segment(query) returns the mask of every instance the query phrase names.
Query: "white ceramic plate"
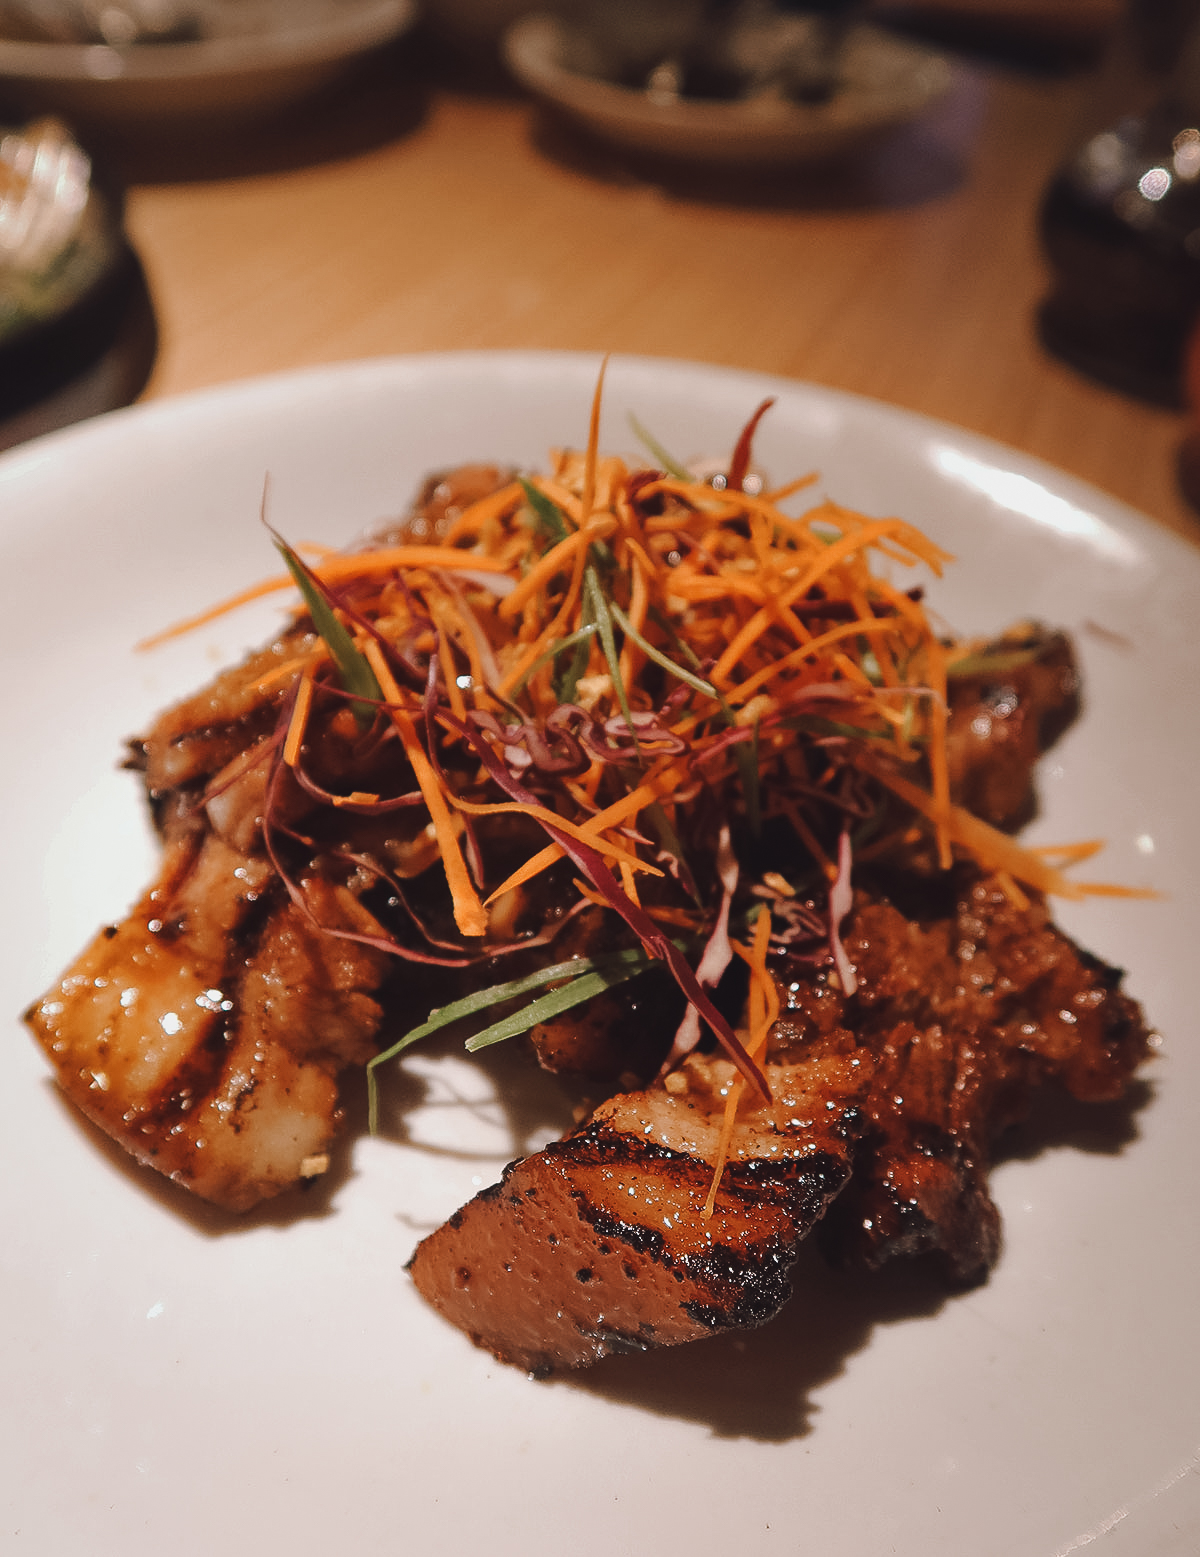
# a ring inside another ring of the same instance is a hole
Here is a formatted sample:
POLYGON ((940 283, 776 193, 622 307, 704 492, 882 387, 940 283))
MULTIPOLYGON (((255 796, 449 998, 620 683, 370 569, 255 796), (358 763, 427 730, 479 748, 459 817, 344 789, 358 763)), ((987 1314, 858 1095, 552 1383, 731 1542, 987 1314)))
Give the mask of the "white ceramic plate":
POLYGON ((401 34, 415 18, 414 0, 208 0, 204 35, 195 41, 137 44, 125 47, 0 39, 0 80, 5 100, 29 112, 53 111, 98 120, 126 121, 267 110, 306 95, 342 70, 355 59, 401 34))
POLYGON ((800 1260, 801 1296, 773 1327, 538 1385, 495 1363, 421 1305, 402 1268, 418 1236, 563 1121, 548 1092, 519 1086, 506 1109, 491 1096, 495 1073, 453 1058, 415 1057, 392 1095, 417 1097, 408 1142, 359 1140, 336 1164, 328 1189, 233 1223, 118 1158, 60 1102, 18 1013, 139 889, 153 861, 134 778, 116 771, 124 735, 268 630, 278 613, 267 605, 146 657, 133 641, 274 568, 258 515, 267 474, 272 518, 290 537, 341 542, 401 508, 426 470, 471 456, 538 462, 548 445, 583 441, 596 361, 534 353, 385 360, 263 381, 114 414, 0 458, 6 924, 0 947, 0 1294, 0 1542, 15 1553, 129 1557, 357 1553, 777 1553, 848 1557, 1058 1557, 1094 1546, 1105 1557, 1181 1557, 1200 1549, 1200 1349, 1196 1345, 1200 1073, 1191 985, 1197 926, 1192 887, 1200 872, 1195 626, 1200 605, 1200 556, 1073 479, 961 431, 811 386, 677 363, 618 359, 609 370, 604 444, 630 449, 629 409, 681 456, 725 451, 763 393, 779 394, 756 442, 759 461, 777 479, 815 465, 824 491, 875 513, 901 511, 963 559, 934 600, 958 626, 984 632, 1028 613, 1074 631, 1087 673, 1087 715, 1046 763, 1041 838, 1109 837, 1102 875, 1163 890, 1165 901, 1073 904, 1061 919, 1096 952, 1122 964, 1165 1037, 1150 1100, 1118 1129, 1107 1110, 1083 1137, 1010 1159, 994 1175, 1008 1243, 990 1283, 947 1298, 908 1271, 867 1281, 800 1260))

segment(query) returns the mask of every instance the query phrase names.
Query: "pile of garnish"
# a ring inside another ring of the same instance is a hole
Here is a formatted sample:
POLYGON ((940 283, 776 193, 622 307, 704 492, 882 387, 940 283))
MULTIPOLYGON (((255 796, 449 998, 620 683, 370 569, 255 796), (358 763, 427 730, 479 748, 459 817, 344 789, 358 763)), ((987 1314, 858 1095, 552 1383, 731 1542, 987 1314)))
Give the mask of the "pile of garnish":
POLYGON ((574 912, 594 904, 623 920, 623 943, 601 955, 554 960, 449 1002, 370 1063, 374 1112, 374 1069, 423 1036, 460 1019, 503 1012, 467 1041, 472 1050, 526 1030, 658 965, 665 965, 688 1001, 667 1065, 694 1048, 706 1024, 751 1087, 768 1096, 759 1061, 779 1003, 769 959, 783 949, 823 966, 849 995, 856 984, 838 932, 850 908, 853 863, 894 846, 898 832, 942 869, 960 852, 995 874, 1019 903, 1024 886, 1071 897, 1117 889, 1073 883, 1060 870, 1098 846, 1031 851, 951 802, 946 749, 948 681, 974 666, 975 648, 937 631, 906 574, 919 564, 938 575, 949 556, 901 518, 870 518, 822 500, 797 517, 783 506, 817 479, 808 475, 771 491, 750 478, 752 435, 770 400, 756 410, 719 477, 693 476, 638 428, 656 463, 641 470, 598 453, 599 385, 585 453, 558 452, 547 475, 518 476, 461 511, 434 545, 411 539, 305 561, 276 536, 289 571, 173 630, 181 631, 271 590, 298 584, 311 627, 299 655, 271 675, 283 688, 263 828, 267 855, 299 908, 309 912, 291 873, 298 846, 312 851, 315 807, 327 857, 339 819, 382 819, 406 810, 428 843, 428 869, 443 872, 455 933, 432 929, 385 858, 348 841, 340 846, 343 866, 370 876, 398 912, 395 934, 357 937, 409 961, 456 969, 549 945, 574 912), (490 821, 505 816, 536 824, 545 842, 501 875, 489 856, 490 821), (737 1034, 712 995, 736 954, 750 967, 747 1027, 737 1034), (568 899, 549 923, 517 931, 520 896, 550 870, 568 899), (308 812, 297 823, 283 797, 288 784, 304 790, 308 812), (363 779, 332 788, 322 751, 337 747, 336 772, 363 779))

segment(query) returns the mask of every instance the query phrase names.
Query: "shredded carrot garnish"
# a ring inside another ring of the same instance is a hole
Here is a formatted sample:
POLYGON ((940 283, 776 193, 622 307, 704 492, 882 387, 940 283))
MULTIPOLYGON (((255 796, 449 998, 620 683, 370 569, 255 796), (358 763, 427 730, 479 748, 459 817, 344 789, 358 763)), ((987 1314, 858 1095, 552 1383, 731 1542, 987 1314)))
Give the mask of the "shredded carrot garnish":
POLYGON ((294 768, 297 764, 312 703, 314 682, 311 675, 306 670, 301 676, 285 743, 283 757, 284 764, 294 768))
POLYGON ((576 554, 585 553, 590 545, 609 534, 616 528, 615 521, 603 518, 597 523, 575 532, 566 538, 545 555, 500 603, 498 613, 501 617, 510 618, 518 614, 544 586, 556 576, 574 565, 576 554))
POLYGON ((448 884, 453 898, 455 921, 463 936, 480 937, 487 932, 487 915, 470 880, 451 818, 446 796, 438 777, 419 739, 412 719, 403 702, 403 695, 376 639, 368 638, 365 645, 365 652, 388 703, 388 713, 398 734, 423 796, 436 832, 448 884))
MULTIPOLYGON (((733 950, 749 965, 751 977, 748 1001, 748 1029, 747 1053, 757 1062, 765 1052, 771 1029, 778 1018, 780 1006, 778 988, 766 965, 771 927, 770 912, 762 910, 755 921, 753 941, 749 949, 733 941, 733 950)), ((745 1076, 736 1073, 729 1084, 713 1176, 703 1211, 705 1219, 712 1217, 719 1185, 727 1162, 738 1106, 746 1086, 745 1076)))
MULTIPOLYGON (((505 482, 454 517, 439 545, 399 541, 341 554, 314 547, 302 615, 253 691, 280 723, 252 760, 285 764, 324 814, 323 848, 334 815, 400 813, 406 821, 378 832, 382 861, 342 850, 381 881, 436 867, 443 872, 464 956, 504 955, 520 942, 521 893, 567 856, 578 870, 563 920, 583 902, 622 916, 648 956, 670 964, 695 1013, 709 996, 688 974, 710 943, 743 956, 751 973, 742 1040, 710 1004, 705 1017, 735 1062, 705 1214, 714 1213, 747 1075, 755 1082, 780 1002, 767 960, 772 914, 760 910, 748 947, 727 942, 713 838, 720 824, 781 852, 769 886, 777 915, 787 897, 816 917, 849 892, 851 833, 857 862, 904 848, 935 849, 940 868, 965 855, 989 872, 1014 906, 1028 906, 1028 894, 1153 896, 1137 889, 1074 880, 1066 871, 1095 854, 1097 842, 1028 848, 954 804, 948 736, 949 669, 984 646, 947 641, 921 604, 921 585, 907 592, 882 574, 902 566, 938 575, 950 556, 903 519, 862 514, 820 498, 804 513, 779 506, 816 481, 812 474, 756 494, 739 490, 749 461, 753 418, 736 446, 725 486, 639 469, 600 454, 602 367, 582 450, 556 450, 545 473, 505 482), (363 767, 332 794, 321 772, 340 772, 362 752, 363 767), (320 740, 336 730, 338 763, 322 768, 320 740)), ((274 576, 146 641, 156 644, 292 584, 274 576)), ((743 885, 733 925, 744 925, 752 904, 743 885)), ((826 950, 835 963, 841 943, 834 923, 826 950)), ((444 940, 423 960, 446 961, 444 940)))
MULTIPOLYGON (((546 821, 561 831, 577 839, 625 866, 656 876, 664 874, 660 869, 584 828, 566 820, 547 808, 525 802, 473 803, 459 796, 449 796, 450 804, 466 814, 480 816, 515 814, 546 821)), ((490 903, 521 882, 511 878, 488 897, 490 903)))
POLYGON ((1153 898, 1158 895, 1153 891, 1114 884, 1076 882, 1046 862, 1043 851, 1031 850, 959 806, 951 805, 944 809, 914 783, 879 767, 872 767, 872 771, 890 789, 914 809, 932 820, 942 817, 949 838, 964 847, 987 869, 1002 873, 1041 892, 1077 900, 1091 895, 1136 898, 1153 898))
POLYGON ((444 537, 444 545, 451 546, 464 537, 476 534, 490 523, 506 516, 523 501, 523 490, 518 482, 511 482, 492 494, 476 500, 465 509, 454 519, 444 537))

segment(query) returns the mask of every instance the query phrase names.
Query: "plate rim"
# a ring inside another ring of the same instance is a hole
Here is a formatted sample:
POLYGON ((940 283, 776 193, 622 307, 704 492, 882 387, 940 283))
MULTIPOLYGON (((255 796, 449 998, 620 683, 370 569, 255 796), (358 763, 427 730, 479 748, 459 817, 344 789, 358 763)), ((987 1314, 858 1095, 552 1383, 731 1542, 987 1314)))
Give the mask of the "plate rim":
POLYGON ((1193 540, 1092 482, 1038 456, 974 429, 878 397, 811 380, 718 362, 664 355, 564 348, 462 349, 347 358, 249 375, 140 401, 52 431, 0 452, 0 488, 20 476, 21 466, 55 457, 60 448, 84 450, 127 429, 151 428, 221 413, 225 407, 248 406, 379 378, 382 383, 420 372, 527 371, 543 366, 595 375, 607 360, 610 372, 697 374, 745 384, 749 393, 797 394, 860 414, 892 430, 908 429, 955 442, 995 469, 1027 478, 1118 528, 1128 528, 1153 550, 1165 548, 1194 565, 1200 561, 1200 541, 1193 540))
MULTIPOLYGON (((214 426, 237 413, 239 408, 257 403, 263 406, 268 418, 278 417, 285 408, 288 393, 299 393, 307 397, 310 407, 315 397, 327 392, 331 384, 355 382, 369 386, 373 380, 388 380, 401 368, 411 373, 413 383, 419 380, 421 370, 443 365, 468 372, 482 361, 497 367, 501 362, 509 367, 530 367, 550 364, 560 369, 571 363, 581 388, 594 375, 600 359, 600 353, 492 352, 461 352, 456 353, 414 354, 392 358, 372 358, 263 375, 172 397, 164 397, 57 432, 23 446, 0 458, 0 478, 8 476, 10 471, 20 475, 30 471, 35 474, 40 464, 49 472, 51 486, 61 478, 64 470, 72 472, 70 479, 77 479, 78 467, 74 462, 73 451, 80 451, 85 467, 89 450, 95 445, 112 438, 114 425, 120 430, 117 434, 119 445, 139 435, 137 430, 144 426, 161 427, 167 441, 174 430, 181 431, 185 444, 196 423, 189 423, 189 417, 211 418, 209 425, 214 426)), ((1045 470, 1048 484, 1057 492, 1070 491, 1083 499, 1092 492, 1098 500, 1089 506, 1107 518, 1123 509, 1131 519, 1145 524, 1156 537, 1166 542, 1178 542, 1192 559, 1189 580, 1194 574, 1197 561, 1194 550, 1179 538, 1165 532, 1151 520, 1130 509, 1052 466, 1046 466, 1003 445, 950 424, 867 397, 799 380, 792 380, 742 369, 669 358, 620 356, 613 364, 630 362, 652 371, 660 371, 665 367, 675 367, 702 374, 732 385, 745 385, 749 391, 775 385, 815 394, 818 400, 831 400, 852 410, 866 409, 871 417, 883 412, 883 423, 893 428, 910 430, 915 426, 921 434, 933 430, 951 438, 957 447, 979 452, 980 457, 998 455, 1007 469, 1017 468, 1034 471, 1045 470)), ((140 1522, 134 1523, 143 1506, 135 1503, 131 1492, 132 1480, 121 1480, 114 1485, 119 1511, 114 1529, 118 1526, 131 1537, 124 1549, 136 1553, 150 1550, 145 1537, 161 1535, 162 1528, 158 1521, 158 1504, 147 1504, 156 1516, 153 1524, 148 1518, 143 1529, 140 1522)), ((535 1398, 518 1392, 535 1388, 518 1377, 497 1379, 493 1376, 490 1381, 486 1412, 499 1413, 504 1403, 516 1395, 522 1400, 535 1398)), ((911 1527, 905 1535, 897 1535, 895 1545, 897 1550, 912 1551, 917 1549, 911 1536, 924 1534, 926 1538, 921 1547, 925 1551, 942 1550, 941 1541, 928 1539, 936 1527, 927 1520, 920 1530, 911 1527)), ((526 1539, 520 1539, 521 1526, 516 1527, 518 1537, 513 1547, 503 1540, 498 1549, 525 1551, 538 1554, 552 1550, 545 1544, 545 1536, 531 1526, 525 1532, 526 1539)), ((260 1522, 273 1510, 271 1499, 276 1484, 268 1478, 266 1495, 246 1502, 245 1509, 252 1516, 247 1528, 254 1528, 255 1518, 260 1522)), ((582 1551, 598 1553, 602 1546, 594 1543, 597 1534, 605 1536, 606 1545, 614 1531, 613 1521, 624 1517, 621 1512, 603 1519, 599 1531, 584 1529, 582 1551)), ((71 1422, 64 1448, 70 1450, 70 1463, 78 1463, 78 1444, 82 1414, 82 1410, 71 1422)), ((791 1438, 785 1447, 798 1453, 824 1451, 825 1445, 820 1438, 799 1439, 791 1438)), ((464 1374, 456 1372, 448 1376, 458 1383, 465 1377, 473 1380, 481 1376, 488 1365, 480 1361, 477 1354, 467 1352, 472 1362, 464 1374)), ((640 1405, 629 1434, 631 1439, 643 1440, 642 1427, 652 1423, 651 1412, 640 1405)), ((293 1489, 288 1495, 291 1506, 290 1520, 294 1523, 296 1510, 313 1510, 312 1499, 293 1489)), ((163 1461, 167 1469, 161 1482, 146 1484, 176 1486, 178 1482, 177 1461, 169 1458, 164 1450, 163 1461)), ((793 1518, 790 1537, 792 1542, 802 1514, 791 1493, 772 1494, 773 1501, 793 1497, 793 1518)), ((1086 1543, 1079 1541, 1067 1546, 1067 1536, 1074 1537, 1078 1532, 1072 1528, 1062 1530, 1062 1540, 1055 1542, 1053 1549, 1064 1552, 1086 1543)), ((157 1353, 152 1353, 147 1343, 139 1343, 142 1349, 134 1354, 139 1359, 151 1359, 143 1364, 145 1368, 157 1368, 157 1353)), ((787 1550, 787 1540, 783 1537, 768 1540, 760 1536, 760 1550, 787 1550)), ((958 1328, 964 1332, 970 1328, 964 1310, 956 1310, 958 1328)), ((0 542, 6 533, 24 534, 19 522, 10 532, 0 517, 0 542)), ((242 1538, 233 1537, 230 1550, 243 1551, 248 1549, 242 1538)), ((1048 1536, 1045 1544, 1039 1543, 1036 1550, 1044 1557, 1049 1557, 1051 1546, 1048 1536)), ((144 1333, 145 1321, 141 1316, 143 1309, 128 1319, 130 1326, 136 1320, 144 1333)), ((451 1338, 456 1367, 459 1353, 460 1338, 455 1336, 451 1338)), ((156 1285, 145 1300, 156 1299, 167 1289, 156 1285)), ((905 1333, 919 1343, 922 1339, 919 1330, 911 1328, 905 1333)), ((843 1451, 835 1438, 829 1452, 836 1457, 843 1451)), ((317 1546, 301 1541, 299 1548, 302 1552, 315 1551, 317 1546)), ((323 1518, 314 1521, 314 1532, 318 1533, 326 1528, 323 1518)), ((1154 1530, 1166 1528, 1152 1511, 1150 1516, 1154 1521, 1154 1530)), ((104 1540, 98 1549, 108 1552, 118 1548, 104 1540)), ((936 1485, 929 1479, 928 1484, 922 1484, 922 1497, 936 1485)), ((517 1490, 529 1484, 526 1478, 516 1477, 517 1490)), ((548 1410, 545 1421, 552 1424, 560 1419, 548 1410)), ((625 1507, 637 1507, 632 1489, 625 1507)), ((539 1420, 531 1432, 544 1433, 546 1429, 539 1420)), ((750 1527, 743 1520, 739 1526, 743 1538, 750 1527)), ((457 1527, 452 1519, 445 1528, 453 1535, 457 1527)), ((344 1231, 348 1223, 343 1208, 339 1208, 344 1231)), ((193 1327, 182 1332, 190 1337, 200 1332, 193 1327)), ((194 1352, 188 1360, 192 1369, 198 1365, 194 1352)), ((93 1474, 89 1468, 85 1485, 92 1485, 93 1474)), ((168 1332, 164 1326, 162 1332, 164 1345, 168 1344, 168 1332)), ((921 1506, 925 1508, 935 1500, 930 1495, 921 1506)), ((421 1522, 417 1532, 433 1528, 421 1522)), ((73 1502, 69 1508, 75 1518, 79 1517, 73 1502)), ((975 1340, 973 1332, 969 1339, 976 1356, 975 1340)), ((38 1511, 45 1529, 46 1521, 39 1504, 38 1511)), ((844 1550, 839 1543, 831 1541, 829 1546, 844 1550)), ((290 1440, 284 1445, 295 1456, 290 1440)), ((703 1446, 703 1452, 707 1463, 709 1449, 703 1446)), ((1114 1503, 1120 1494, 1118 1489, 1113 1490, 1114 1503)), ((759 1463, 765 1464, 765 1455, 759 1455, 759 1463)), ((944 1323, 941 1328, 949 1333, 950 1327, 944 1323)), ((199 1549, 188 1544, 187 1552, 199 1549)), ((361 1528, 368 1529, 365 1516, 361 1528)), ((30 1538, 37 1539, 35 1532, 31 1529, 30 1538)), ((132 1392, 135 1400, 139 1398, 135 1388, 132 1392)), ((560 1527, 556 1541, 562 1540, 560 1527)), ((407 1386, 409 1380, 406 1373, 403 1380, 407 1386)), ((78 1531, 78 1526, 72 1522, 72 1530, 78 1531)), ((122 1194, 127 1194, 127 1187, 122 1186, 122 1194)), ((14 1339, 14 1348, 22 1343, 14 1339)), ((1014 1549, 1005 1544, 1005 1552, 1014 1549)), ((929 468, 922 458, 922 468, 929 468)), ((603 1435, 600 1442, 610 1442, 603 1435)), ((126 1478, 134 1473, 125 1470, 126 1478)), ((174 1302, 175 1295, 172 1291, 169 1295, 174 1302)), ((914 457, 920 452, 914 447, 914 457)), ((949 1315, 939 1316, 948 1321, 949 1315)), ((0 492, 4 482, 0 479, 0 492)), ((796 1484, 801 1485, 797 1474, 796 1484)), ((444 1511, 438 1518, 445 1518, 444 1511)))

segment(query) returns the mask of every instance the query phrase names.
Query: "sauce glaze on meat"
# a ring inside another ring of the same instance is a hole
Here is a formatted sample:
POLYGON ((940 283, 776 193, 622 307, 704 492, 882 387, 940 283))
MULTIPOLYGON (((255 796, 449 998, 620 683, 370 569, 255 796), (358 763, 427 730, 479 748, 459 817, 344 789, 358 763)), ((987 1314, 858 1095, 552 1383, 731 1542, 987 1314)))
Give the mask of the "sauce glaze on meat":
MULTIPOLYGON (((1026 1113, 1037 1086, 1053 1081, 1084 1102, 1119 1098, 1148 1051, 1148 1030, 1115 971, 1082 951, 1052 925, 1043 901, 968 865, 936 870, 926 844, 883 851, 861 871, 841 939, 858 984, 848 995, 826 959, 777 947, 770 964, 782 1001, 762 1065, 771 1099, 743 1099, 710 1215, 705 1215, 733 1065, 703 1045, 667 1074, 659 1074, 683 1008, 677 988, 652 974, 533 1029, 533 1048, 546 1069, 577 1074, 611 1094, 572 1134, 519 1162, 418 1246, 410 1265, 417 1288, 449 1319, 499 1358, 535 1372, 586 1365, 611 1352, 669 1345, 768 1320, 785 1301, 798 1244, 813 1230, 831 1259, 875 1268, 892 1257, 932 1253, 953 1283, 981 1281, 998 1256, 1001 1226, 986 1183, 996 1138, 1026 1113)), ((159 879, 123 923, 106 927, 27 1017, 67 1096, 135 1157, 218 1205, 241 1211, 322 1171, 339 1124, 338 1073, 370 1059, 393 1026, 462 992, 469 975, 399 964, 372 942, 391 934, 377 877, 353 867, 354 851, 385 857, 439 934, 454 934, 436 843, 423 812, 343 818, 336 851, 311 796, 287 776, 270 803, 288 823, 289 891, 263 838, 270 765, 261 761, 287 695, 277 673, 315 642, 304 618, 274 643, 163 714, 132 750, 164 847, 159 879)), ((1012 828, 1031 814, 1033 762, 1078 712, 1079 680, 1068 640, 1025 625, 985 649, 979 669, 952 682, 947 751, 954 797, 993 825, 1012 828)), ((630 945, 627 932, 598 908, 567 916, 552 904, 553 876, 534 895, 534 917, 556 929, 554 960, 630 945)), ((487 466, 431 481, 403 533, 411 541, 439 537, 461 505, 496 488, 502 474, 487 466)), ((320 759, 328 786, 365 781, 345 769, 335 720, 320 759)), ((485 825, 500 854, 521 832, 512 821, 485 825)))

